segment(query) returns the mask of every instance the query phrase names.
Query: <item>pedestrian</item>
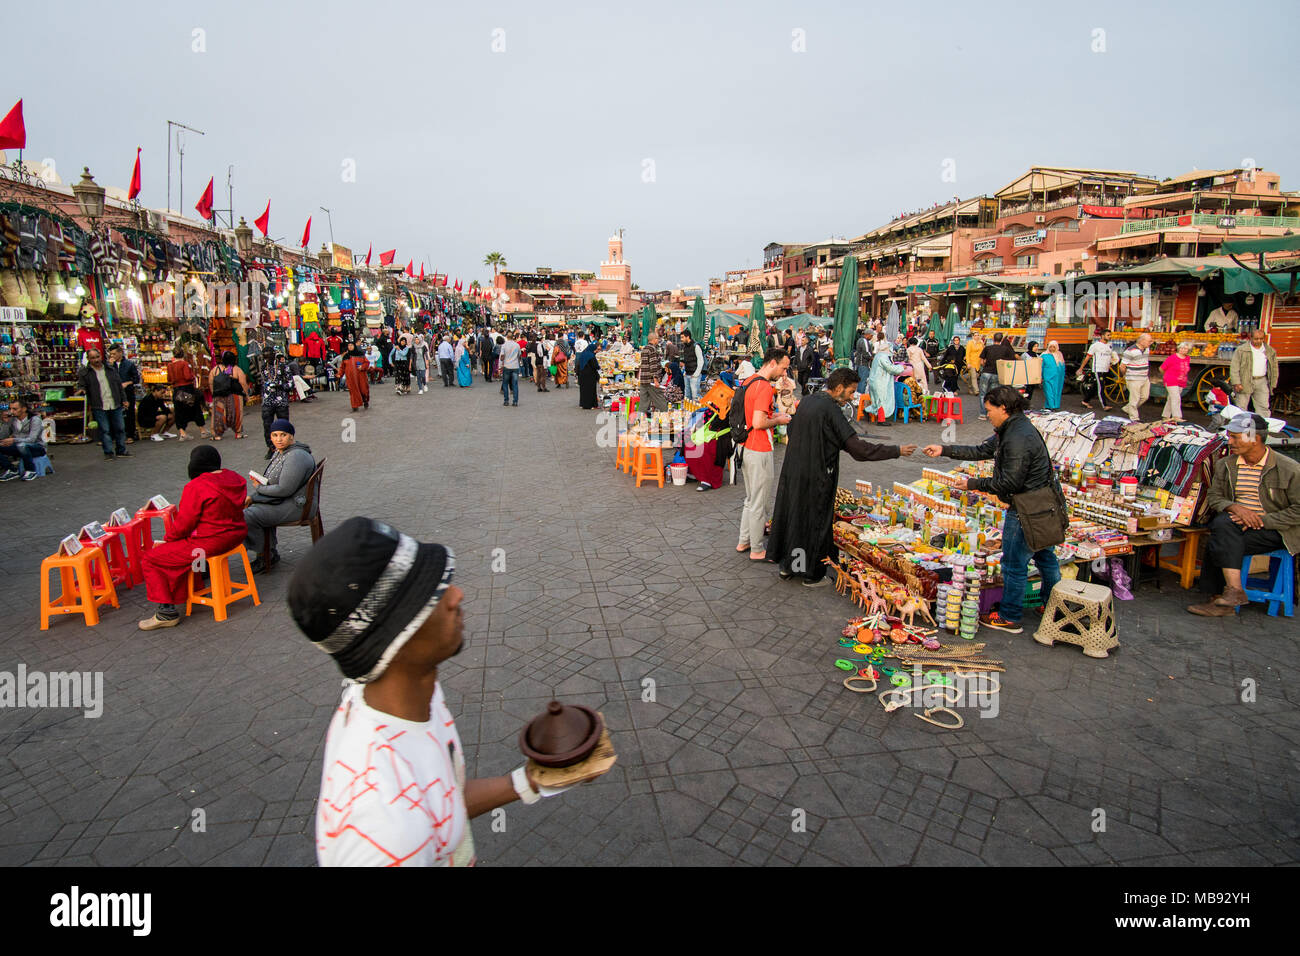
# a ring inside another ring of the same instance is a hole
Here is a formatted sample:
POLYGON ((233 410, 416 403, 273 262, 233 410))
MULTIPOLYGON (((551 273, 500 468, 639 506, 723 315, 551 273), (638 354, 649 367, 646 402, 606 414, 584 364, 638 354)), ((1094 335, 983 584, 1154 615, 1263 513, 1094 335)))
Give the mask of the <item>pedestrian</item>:
POLYGON ((315 828, 317 860, 321 866, 470 866, 476 861, 470 819, 517 800, 530 804, 568 789, 541 787, 524 764, 503 777, 467 779, 465 752, 439 681, 439 667, 465 647, 463 593, 453 583, 455 555, 442 545, 421 543, 385 524, 365 517, 352 517, 322 538, 303 558, 290 581, 287 600, 293 620, 306 637, 334 658, 346 682, 326 736, 315 828))
POLYGON ((108 349, 108 364, 117 372, 123 388, 124 400, 124 426, 127 444, 132 444, 139 438, 136 409, 137 393, 142 384, 142 376, 135 363, 125 358, 123 347, 119 344, 115 344, 108 349))
MULTIPOLYGON (((264 429, 264 438, 267 450, 265 458, 269 460, 275 452, 271 437, 272 423, 279 419, 289 419, 290 397, 293 386, 288 366, 282 354, 272 349, 263 352, 264 379, 262 385, 262 409, 261 413, 264 429)), ((179 424, 180 413, 178 409, 177 416, 179 424)))
POLYGON ((410 348, 408 339, 404 334, 393 346, 388 356, 388 364, 394 375, 395 395, 408 395, 410 391, 411 376, 410 371, 410 348))
POLYGON ((1276 388, 1279 376, 1277 354, 1274 348, 1267 343, 1264 331, 1255 328, 1251 333, 1249 343, 1244 342, 1234 351, 1230 365, 1230 380, 1234 396, 1240 396, 1240 407, 1245 410, 1248 403, 1253 404, 1253 410, 1265 418, 1270 416, 1271 394, 1276 388))
POLYGON ((176 357, 167 364, 168 383, 172 386, 172 395, 180 441, 195 440, 195 436, 187 433, 186 426, 191 424, 199 426, 199 437, 211 437, 205 426, 205 417, 203 413, 202 402, 197 386, 197 379, 192 365, 183 354, 177 353, 176 357))
POLYGON ((510 404, 514 407, 518 406, 519 391, 518 386, 521 362, 521 350, 517 342, 510 338, 501 335, 500 339, 501 379, 501 389, 503 397, 503 405, 510 404))
POLYGON ((1166 400, 1162 413, 1162 419, 1183 421, 1181 402, 1182 391, 1187 385, 1190 366, 1189 356, 1193 343, 1189 341, 1178 342, 1175 354, 1166 359, 1161 366, 1162 381, 1166 390, 1166 400))
POLYGON ((867 414, 880 427, 891 427, 890 419, 894 416, 896 406, 895 387, 896 376, 903 374, 907 371, 907 366, 895 363, 883 333, 879 333, 868 388, 870 403, 864 408, 867 414))
POLYGON ((981 335, 971 334, 968 339, 965 349, 965 364, 969 377, 969 389, 971 396, 979 393, 979 384, 978 380, 982 363, 981 359, 984 347, 984 341, 981 335))
MULTIPOLYGON (((999 385, 998 360, 1016 360, 1015 350, 1007 343, 1003 332, 998 331, 993 334, 992 343, 985 347, 981 354, 981 365, 979 379, 979 391, 981 403, 991 389, 999 385)), ((985 416, 981 415, 979 420, 985 420, 985 416)))
MULTIPOLYGON (((580 394, 580 407, 589 410, 599 408, 599 401, 597 393, 600 373, 597 356, 597 344, 595 340, 585 343, 585 348, 577 354, 576 365, 580 394)), ((696 384, 698 389, 698 376, 696 384)))
POLYGON ((538 337, 531 342, 530 351, 534 367, 534 380, 538 393, 550 391, 546 384, 549 378, 549 369, 550 361, 548 344, 544 338, 538 337))
POLYGON ((437 358, 444 387, 448 388, 452 386, 454 370, 458 359, 458 351, 468 351, 468 347, 464 340, 457 342, 456 348, 452 347, 451 335, 444 335, 437 349, 437 358))
POLYGON ((104 363, 100 349, 92 347, 86 351, 87 364, 78 369, 78 391, 86 396, 87 403, 97 426, 105 461, 113 461, 115 457, 132 457, 125 444, 125 430, 123 416, 125 400, 121 381, 116 371, 104 363))
POLYGON ((860 395, 866 393, 871 370, 871 350, 865 329, 858 327, 853 357, 853 363, 858 375, 859 382, 857 390, 860 395))
POLYGON ((494 344, 490 335, 485 331, 479 335, 478 343, 480 360, 485 382, 490 383, 492 379, 493 356, 494 344))
MULTIPOLYGON (((1038 351, 1038 343, 1034 341, 1030 341, 1027 345, 1023 358, 1028 359, 1038 359, 1040 367, 1040 378, 1041 380, 1042 357, 1038 351)), ((1025 393, 1028 404, 1032 408, 1034 395, 1039 385, 1032 383, 1027 383, 1025 387, 1025 393)))
POLYGON ((681 362, 685 378, 684 398, 688 400, 698 400, 700 396, 700 386, 704 363, 703 352, 689 330, 684 330, 681 334, 681 362))
POLYGON ((950 344, 944 351, 939 359, 939 365, 937 370, 941 378, 943 390, 953 395, 957 394, 959 378, 965 367, 965 352, 958 337, 954 336, 950 344))
POLYGON ((998 384, 989 390, 984 400, 985 416, 995 429, 995 433, 979 445, 969 446, 932 444, 925 447, 923 452, 930 457, 943 456, 958 460, 994 460, 993 473, 989 478, 957 479, 953 487, 961 491, 972 490, 994 495, 1012 506, 1006 511, 1002 531, 1002 559, 1003 595, 997 607, 979 618, 985 626, 1011 633, 1021 633, 1024 596, 1027 584, 1029 560, 1033 560, 1041 575, 1044 602, 1061 578, 1059 564, 1052 546, 1029 551, 1015 499, 1019 495, 1045 488, 1053 488, 1063 532, 1066 523, 1064 498, 1059 489, 1048 450, 1039 432, 1024 414, 1028 404, 1017 388, 998 384))
POLYGON ((418 334, 415 338, 411 356, 412 366, 416 379, 417 394, 423 394, 427 392, 427 373, 430 356, 428 347, 423 334, 418 334))
POLYGON ((1150 393, 1149 367, 1150 363, 1150 347, 1153 337, 1148 333, 1142 333, 1138 337, 1134 345, 1123 352, 1120 361, 1119 370, 1124 377, 1129 399, 1123 409, 1131 421, 1140 421, 1139 409, 1148 400, 1150 393))
POLYGON ((913 375, 919 386, 923 395, 929 394, 930 390, 929 380, 930 372, 933 367, 928 356, 915 337, 908 339, 907 355, 908 361, 912 368, 913 375))
POLYGON ((369 409, 370 385, 367 373, 369 361, 354 343, 343 360, 342 367, 343 377, 350 397, 351 407, 353 413, 363 407, 369 409))
MULTIPOLYGON (((1102 412, 1109 410, 1105 400, 1104 379, 1109 373, 1114 360, 1114 352, 1110 343, 1111 333, 1109 329, 1102 329, 1090 345, 1077 374, 1079 381, 1083 381, 1090 366, 1096 389, 1096 398, 1102 412)), ((1083 407, 1091 409, 1092 405, 1085 398, 1082 402, 1083 407)))
POLYGON ((1065 372, 1065 362, 1056 339, 1048 342, 1047 350, 1042 357, 1042 380, 1044 396, 1044 408, 1049 411, 1056 411, 1060 410, 1065 372))
POLYGON ((847 451, 856 461, 880 461, 913 454, 917 445, 878 445, 863 441, 845 418, 841 408, 856 394, 857 376, 852 368, 840 368, 828 375, 824 388, 801 401, 788 426, 788 442, 772 514, 772 531, 767 544, 767 558, 780 564, 780 576, 787 579, 800 574, 806 587, 817 587, 825 583, 826 566, 822 561, 833 553, 834 501, 838 485, 840 454, 847 451))
POLYGON ((782 349, 769 349, 764 353, 762 365, 754 375, 742 382, 732 402, 743 400, 744 421, 748 429, 740 455, 741 468, 746 492, 740 524, 737 552, 750 552, 750 560, 766 560, 766 550, 762 543, 769 514, 769 501, 773 479, 773 449, 771 430, 792 420, 790 415, 772 411, 775 395, 772 383, 786 374, 790 364, 789 355, 782 349))
POLYGON ((659 337, 657 332, 653 331, 647 336, 647 343, 640 351, 639 386, 639 408, 643 413, 650 410, 665 411, 670 407, 667 398, 659 384, 662 374, 663 362, 662 355, 658 347, 659 337))
POLYGON ((242 369, 238 367, 236 353, 230 350, 222 352, 221 362, 212 372, 209 379, 209 389, 213 397, 213 441, 220 441, 227 427, 233 432, 236 439, 242 439, 243 403, 248 391, 247 379, 242 369))

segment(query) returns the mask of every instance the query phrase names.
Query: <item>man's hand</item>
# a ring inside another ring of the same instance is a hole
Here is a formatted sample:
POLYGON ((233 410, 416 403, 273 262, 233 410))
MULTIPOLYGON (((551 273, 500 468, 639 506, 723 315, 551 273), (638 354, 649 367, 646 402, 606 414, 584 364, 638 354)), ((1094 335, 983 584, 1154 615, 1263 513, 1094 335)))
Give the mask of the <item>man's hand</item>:
POLYGON ((1233 504, 1227 509, 1231 519, 1240 526, 1247 529, 1258 529, 1263 527, 1262 516, 1240 504, 1233 504))
POLYGON ((899 451, 901 457, 907 457, 912 455, 917 449, 917 445, 913 444, 908 444, 906 445, 901 445, 899 451))
POLYGON ((962 477, 953 479, 951 487, 955 490, 963 491, 968 490, 968 479, 962 477))
POLYGON ((1232 386, 1234 393, 1240 393, 1244 391, 1244 387, 1239 384, 1232 386))
POLYGON ((246 499, 244 503, 245 508, 249 507, 252 503, 252 499, 251 496, 246 496, 246 499))
POLYGON ((931 444, 924 447, 923 452, 927 456, 933 458, 943 456, 943 446, 938 444, 931 444))
POLYGON ((771 419, 775 424, 780 425, 788 424, 792 419, 792 415, 785 413, 778 413, 771 419))

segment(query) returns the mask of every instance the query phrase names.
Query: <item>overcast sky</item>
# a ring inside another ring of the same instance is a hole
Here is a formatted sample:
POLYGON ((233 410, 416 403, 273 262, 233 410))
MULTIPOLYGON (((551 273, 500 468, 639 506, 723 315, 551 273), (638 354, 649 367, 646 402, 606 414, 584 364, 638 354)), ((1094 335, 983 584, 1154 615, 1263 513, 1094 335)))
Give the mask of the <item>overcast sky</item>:
POLYGON ((1164 178, 1196 168, 1236 167, 1246 159, 1281 174, 1283 189, 1300 189, 1300 133, 1289 49, 1300 25, 1300 3, 1266 0, 1235 6, 1197 0, 1076 4, 983 2, 869 3, 466 3, 313 2, 31 3, 5 11, 6 78, 0 82, 0 112, 24 97, 30 159, 53 158, 65 183, 87 164, 102 185, 127 186, 136 146, 144 147, 143 203, 166 205, 167 119, 204 130, 186 141, 184 208, 189 215, 210 175, 217 176, 217 206, 224 207, 227 166, 234 165, 235 213, 252 221, 272 199, 271 235, 296 245, 308 214, 313 216, 312 246, 329 236, 323 205, 332 209, 335 238, 363 255, 368 244, 466 279, 491 277, 482 256, 499 249, 513 267, 598 268, 610 232, 621 226, 634 281, 647 290, 703 282, 710 276, 760 263, 763 244, 859 235, 900 213, 944 200, 994 192, 1032 164, 1128 169, 1164 178))

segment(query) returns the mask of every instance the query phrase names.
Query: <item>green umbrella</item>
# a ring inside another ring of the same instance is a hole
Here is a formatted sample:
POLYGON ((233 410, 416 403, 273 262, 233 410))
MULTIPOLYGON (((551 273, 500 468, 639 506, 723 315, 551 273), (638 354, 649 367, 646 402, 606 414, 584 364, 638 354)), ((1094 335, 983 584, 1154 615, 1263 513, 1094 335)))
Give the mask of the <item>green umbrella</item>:
POLYGON ((642 341, 648 341, 648 337, 651 332, 655 331, 657 324, 657 314, 652 305, 647 304, 643 309, 642 314, 642 341))
POLYGON ((956 327, 959 321, 959 309, 954 301, 950 306, 942 331, 937 334, 938 339, 944 343, 950 342, 955 332, 956 327))
POLYGON ((751 360, 757 368, 761 361, 763 350, 763 335, 765 331, 765 301, 761 295, 755 294, 752 300, 749 317, 750 325, 748 344, 752 356, 751 360))
POLYGON ((716 313, 711 312, 706 316, 707 330, 707 345, 712 348, 717 346, 716 337, 717 317, 716 313))
POLYGON ((695 342, 703 342, 706 334, 706 318, 705 309, 702 297, 697 296, 694 302, 692 315, 689 324, 692 337, 695 342))
POLYGON ((835 358, 835 368, 850 367, 858 321, 859 301, 858 270, 856 257, 846 256, 843 261, 840 280, 836 296, 832 342, 835 358))

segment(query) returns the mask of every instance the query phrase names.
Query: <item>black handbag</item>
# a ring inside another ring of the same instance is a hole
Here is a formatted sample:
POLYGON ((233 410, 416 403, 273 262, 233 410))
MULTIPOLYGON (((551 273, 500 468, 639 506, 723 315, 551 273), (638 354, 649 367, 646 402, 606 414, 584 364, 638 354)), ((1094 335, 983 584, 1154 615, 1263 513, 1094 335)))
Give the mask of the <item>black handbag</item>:
POLYGON ((1063 543, 1068 522, 1065 500, 1057 482, 1053 480, 1049 485, 1012 496, 1011 505, 1017 513, 1026 545, 1032 553, 1063 543))

